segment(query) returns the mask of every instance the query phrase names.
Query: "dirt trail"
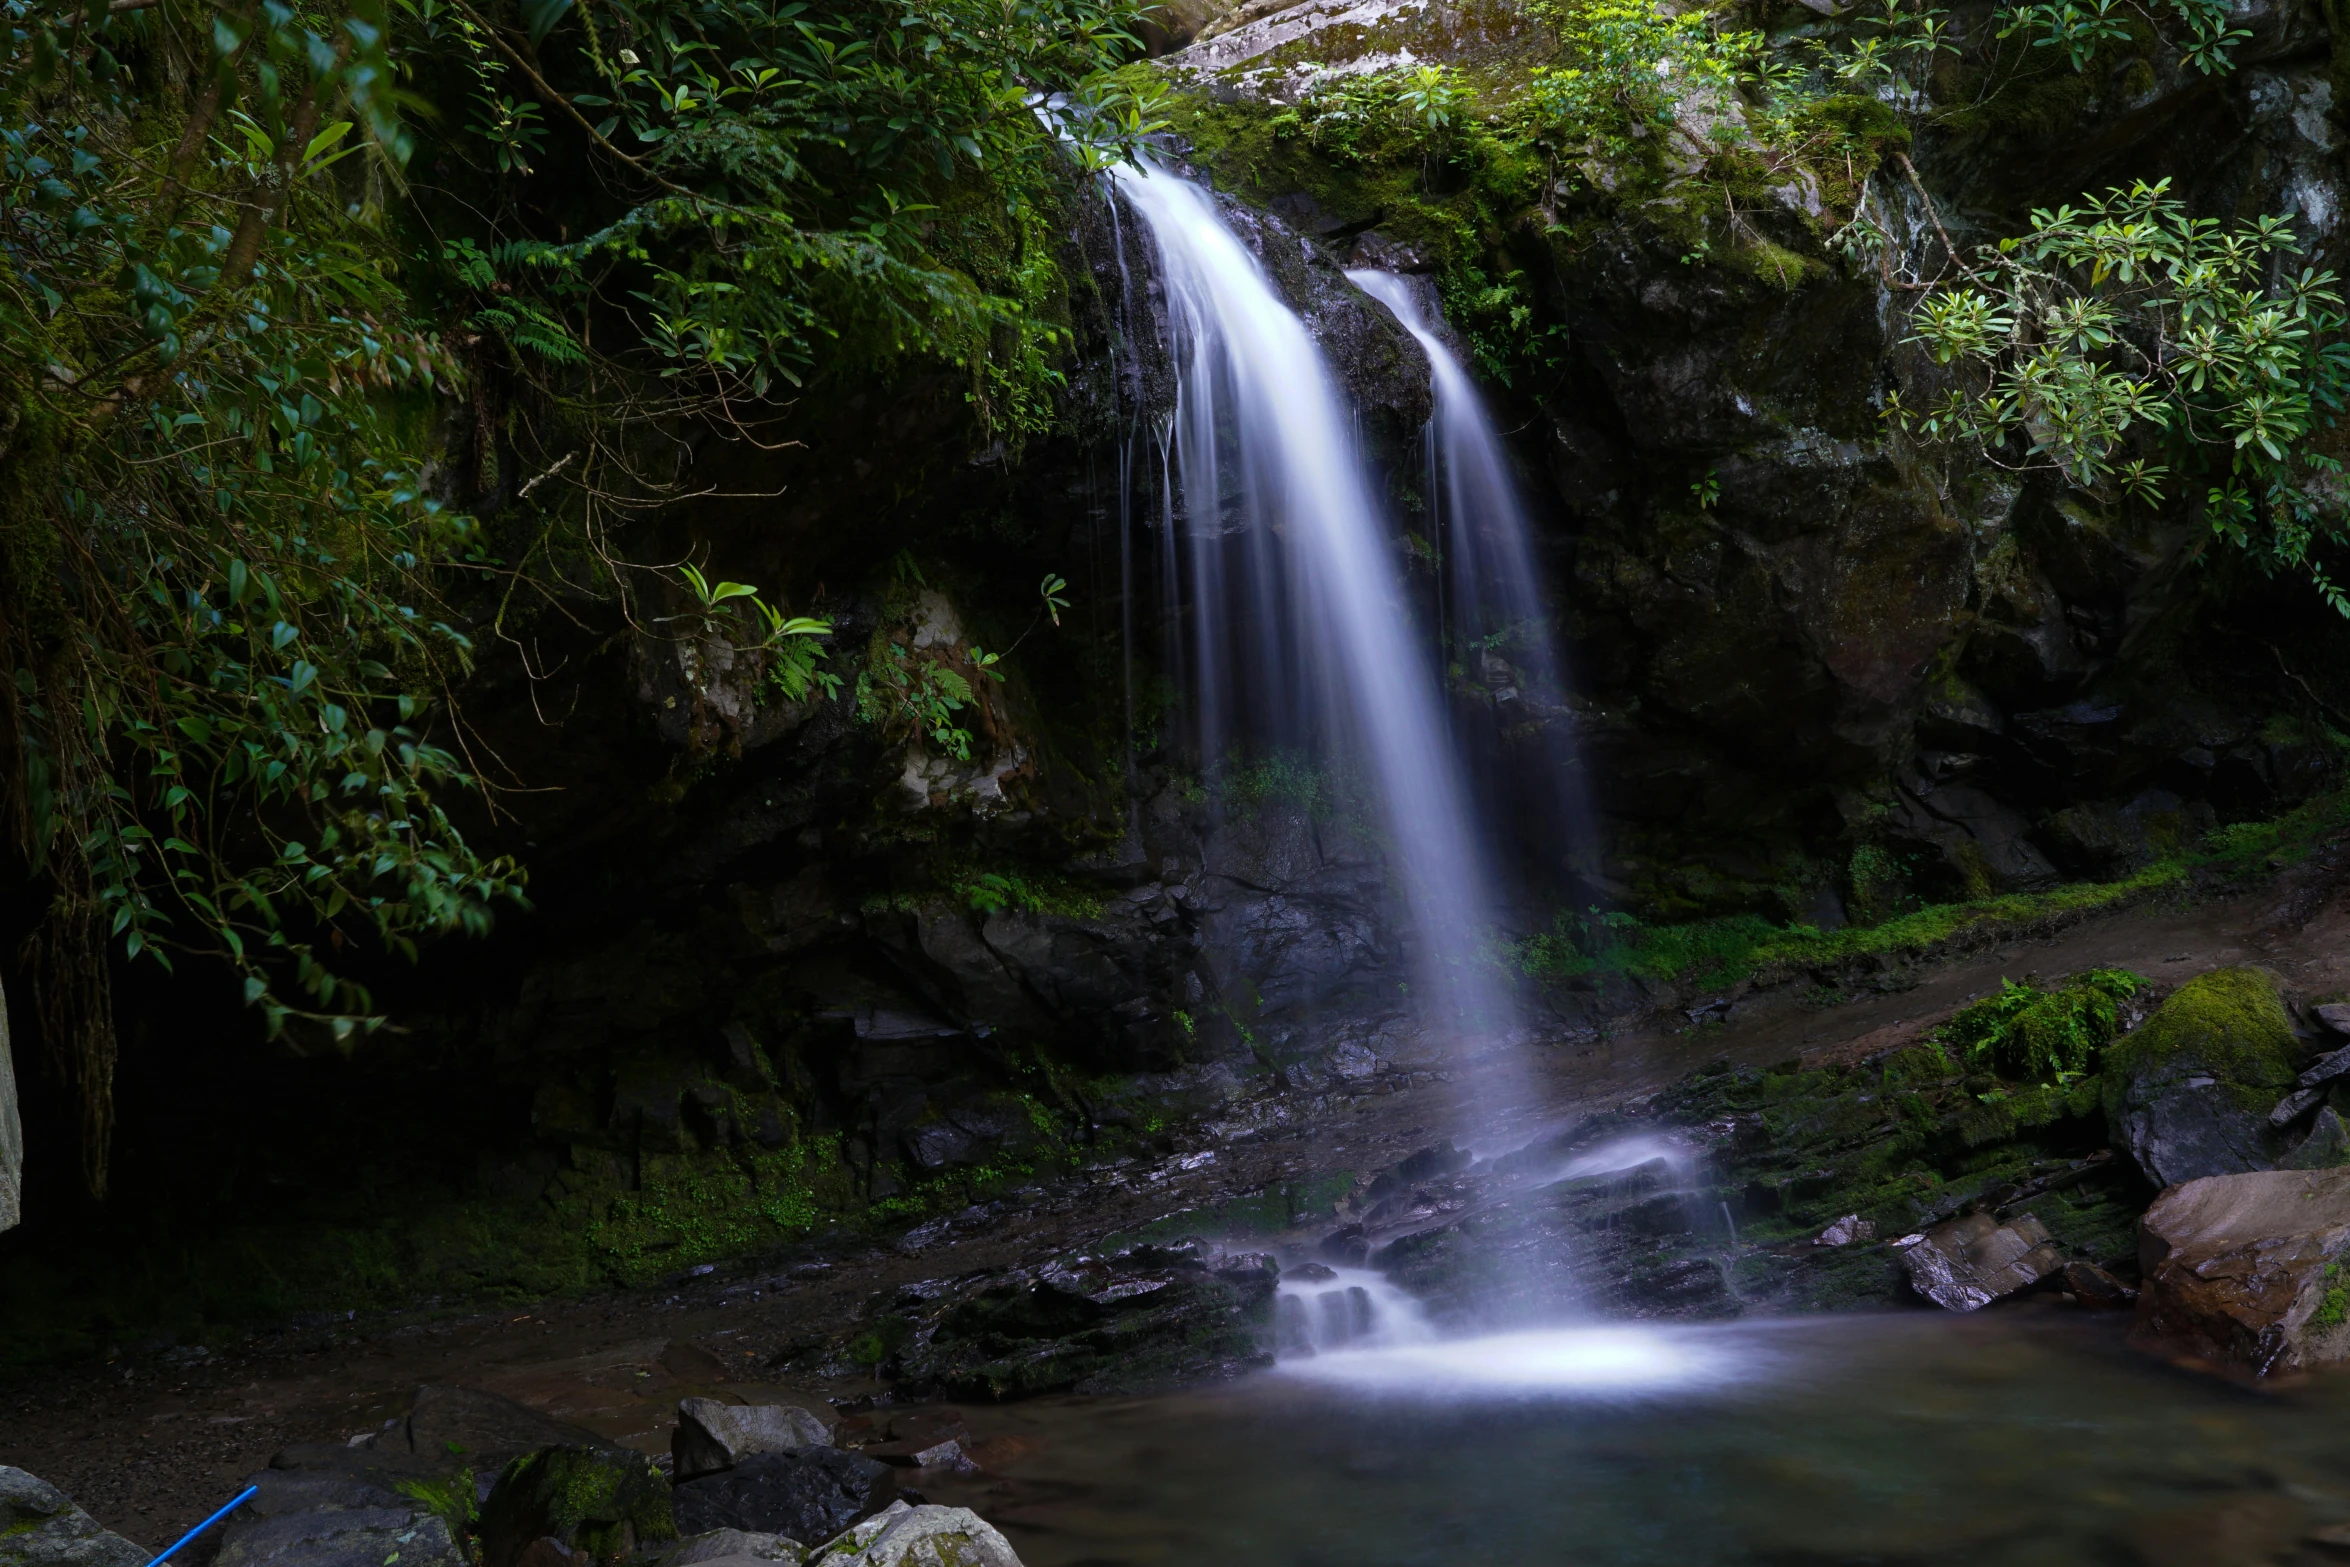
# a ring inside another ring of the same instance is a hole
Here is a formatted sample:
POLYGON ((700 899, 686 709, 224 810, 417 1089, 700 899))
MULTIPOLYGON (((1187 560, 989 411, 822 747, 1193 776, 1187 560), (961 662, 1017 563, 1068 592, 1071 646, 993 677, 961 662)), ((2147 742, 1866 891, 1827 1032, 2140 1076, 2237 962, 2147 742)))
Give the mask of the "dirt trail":
MULTIPOLYGON (((645 1450, 664 1451, 676 1399, 700 1391, 759 1397, 770 1358, 843 1328, 874 1292, 909 1280, 1039 1260, 1113 1231, 1279 1180, 1379 1168, 1441 1137, 1454 1122, 1455 1089, 1432 1083, 1357 1102, 1300 1133, 1107 1171, 916 1250, 875 1246, 834 1262, 752 1279, 707 1278, 674 1287, 386 1329, 257 1337, 192 1363, 150 1358, 50 1371, 0 1391, 0 1459, 56 1482, 108 1526, 157 1549, 234 1493, 237 1481, 290 1441, 338 1441, 385 1424, 423 1381, 487 1387, 645 1450)), ((1746 1063, 1853 1058, 1902 1043, 2002 978, 2118 964, 2171 984, 2209 968, 2248 960, 2270 966, 2304 999, 2350 993, 2350 910, 2332 873, 2310 870, 2244 897, 2186 908, 2144 908, 2091 920, 2046 939, 2013 942, 1921 971, 1913 988, 1820 1008, 1789 990, 1744 999, 1721 1024, 1644 1030, 1591 1046, 1548 1051, 1537 1064, 1527 1126, 1654 1088, 1718 1057, 1746 1063)), ((800 1382, 776 1391, 841 1398, 869 1388, 800 1382)))

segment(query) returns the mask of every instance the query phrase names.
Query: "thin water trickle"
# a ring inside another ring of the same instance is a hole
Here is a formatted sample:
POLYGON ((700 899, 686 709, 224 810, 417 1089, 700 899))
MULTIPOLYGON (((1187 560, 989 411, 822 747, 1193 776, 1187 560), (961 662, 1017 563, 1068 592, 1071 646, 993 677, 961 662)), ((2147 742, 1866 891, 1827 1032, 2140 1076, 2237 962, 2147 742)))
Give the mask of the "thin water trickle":
MULTIPOLYGON (((1203 760, 1213 762, 1238 745, 1285 747, 1361 763, 1399 866, 1415 934, 1414 988, 1425 1024, 1469 1049, 1509 1030, 1509 997, 1478 951, 1493 915, 1487 875, 1449 741, 1440 694, 1335 381, 1301 320, 1280 299, 1206 191, 1158 167, 1119 167, 1113 178, 1159 249, 1178 385, 1174 441, 1188 582, 1191 715, 1203 760)), ((1506 1092, 1486 1086, 1488 1105, 1506 1092)))
MULTIPOLYGON (((1504 442, 1474 381, 1437 328, 1437 319, 1412 280, 1380 270, 1349 270, 1347 279, 1386 307, 1423 347, 1431 364, 1435 397, 1427 433, 1429 540, 1439 563, 1440 640, 1463 683, 1486 694, 1502 727, 1524 728, 1530 715, 1541 738, 1537 783, 1515 792, 1536 802, 1544 846, 1577 858, 1587 847, 1589 814, 1565 696, 1569 685, 1536 565, 1533 523, 1504 442)), ((1488 757, 1480 770, 1487 799, 1504 792, 1504 772, 1523 777, 1530 769, 1488 757)))

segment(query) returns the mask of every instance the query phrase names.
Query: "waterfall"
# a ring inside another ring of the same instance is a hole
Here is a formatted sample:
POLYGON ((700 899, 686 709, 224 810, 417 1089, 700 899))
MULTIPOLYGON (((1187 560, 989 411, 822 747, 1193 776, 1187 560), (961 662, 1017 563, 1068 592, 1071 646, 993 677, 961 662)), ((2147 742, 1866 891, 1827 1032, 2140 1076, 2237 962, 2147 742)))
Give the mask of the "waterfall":
POLYGON ((1337 1350, 1386 1348, 1429 1342, 1435 1335, 1415 1298, 1373 1270, 1310 1263, 1281 1273, 1275 1300, 1276 1351, 1283 1359, 1294 1359, 1337 1350))
POLYGON ((1346 406, 1304 323, 1282 301, 1205 190, 1157 167, 1123 167, 1113 177, 1158 247, 1177 383, 1174 476, 1180 488, 1191 713, 1204 763, 1243 743, 1290 747, 1359 764, 1372 791, 1412 917, 1415 990, 1423 1023, 1465 1051, 1508 1030, 1507 994, 1479 953, 1494 914, 1485 869, 1460 779, 1437 676, 1412 615, 1395 547, 1376 507, 1346 406))
POLYGON ((1428 538, 1440 561, 1440 614, 1447 654, 1463 682, 1485 693, 1495 714, 1497 732, 1481 755, 1482 794, 1497 805, 1513 781, 1534 818, 1518 836, 1575 859, 1589 847, 1588 816, 1569 712, 1565 705, 1566 673, 1553 636, 1534 559, 1532 523, 1502 439, 1473 380, 1439 332, 1413 281, 1385 271, 1349 270, 1348 279, 1385 306, 1422 346, 1432 366, 1436 404, 1428 431, 1428 538), (1535 766, 1503 764, 1497 734, 1532 718, 1540 737, 1535 766))

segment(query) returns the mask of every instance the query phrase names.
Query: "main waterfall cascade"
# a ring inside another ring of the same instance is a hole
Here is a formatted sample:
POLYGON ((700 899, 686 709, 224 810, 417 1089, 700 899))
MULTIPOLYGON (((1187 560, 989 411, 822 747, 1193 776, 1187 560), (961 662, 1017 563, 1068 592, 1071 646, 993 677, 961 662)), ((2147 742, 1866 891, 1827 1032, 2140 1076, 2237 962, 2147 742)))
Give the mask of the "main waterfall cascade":
POLYGON ((1483 1056, 1475 1076, 1488 1109, 1507 1104, 1506 1065, 1486 1046, 1512 1032, 1511 999, 1478 950, 1495 917, 1490 885, 1440 696, 1352 431, 1351 415, 1302 320, 1282 302, 1205 190, 1158 167, 1119 167, 1117 186, 1148 228, 1160 257, 1178 391, 1173 433, 1183 544, 1185 674, 1201 756, 1214 760, 1244 741, 1343 759, 1361 768, 1397 858, 1415 941, 1412 969, 1422 1023, 1462 1054, 1483 1056))
MULTIPOLYGON (((1533 1109, 1513 1051, 1516 1031, 1509 990, 1479 946, 1496 921, 1488 861, 1426 630, 1450 630, 1453 646, 1487 656, 1503 678, 1476 671, 1488 687, 1520 679, 1558 690, 1558 665, 1535 576, 1529 529, 1500 440, 1462 367, 1427 324, 1401 279, 1350 273, 1425 346, 1437 383, 1430 486, 1450 553, 1439 627, 1421 627, 1336 381, 1309 334, 1203 188, 1148 165, 1119 168, 1113 178, 1157 246, 1178 396, 1159 450, 1171 459, 1163 516, 1162 569, 1181 633, 1180 657, 1202 757, 1216 759, 1242 744, 1294 747, 1359 768, 1375 796, 1409 909, 1419 1018, 1464 1067, 1472 1143, 1506 1114, 1533 1109), (1506 642, 1522 675, 1494 652, 1506 642)), ((1401 1380, 1451 1385, 1505 1374, 1466 1340, 1444 1350, 1414 1297, 1374 1271, 1310 1263, 1284 1274, 1276 1300, 1278 1345, 1286 1362, 1349 1378, 1345 1367, 1392 1364, 1401 1380)), ((1536 1354, 1557 1386, 1632 1382, 1664 1373, 1640 1332, 1571 1330, 1542 1341, 1536 1354)))

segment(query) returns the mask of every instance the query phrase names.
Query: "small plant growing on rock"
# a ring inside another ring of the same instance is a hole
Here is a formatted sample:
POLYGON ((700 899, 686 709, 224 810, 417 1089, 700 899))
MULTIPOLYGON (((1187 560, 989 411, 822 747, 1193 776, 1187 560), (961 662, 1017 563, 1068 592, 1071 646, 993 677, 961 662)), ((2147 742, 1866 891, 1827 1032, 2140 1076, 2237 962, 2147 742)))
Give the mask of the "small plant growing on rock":
POLYGON ((2003 981, 2001 991, 1959 1011, 1940 1032, 1941 1041, 1965 1066, 2015 1080, 2066 1083, 2094 1071, 2104 1047, 2125 1030, 2123 1005, 2149 988, 2147 980, 2124 969, 2100 969, 2083 972, 2061 987, 2047 990, 2030 981, 2003 981))

